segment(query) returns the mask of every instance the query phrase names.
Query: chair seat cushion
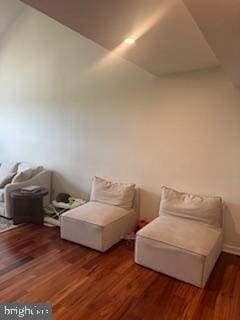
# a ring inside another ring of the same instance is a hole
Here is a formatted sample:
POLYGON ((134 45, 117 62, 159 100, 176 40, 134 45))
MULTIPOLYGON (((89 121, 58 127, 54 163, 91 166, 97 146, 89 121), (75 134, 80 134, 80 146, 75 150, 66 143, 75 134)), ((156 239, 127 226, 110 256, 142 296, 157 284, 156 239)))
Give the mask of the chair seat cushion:
POLYGON ((154 220, 149 224, 138 232, 137 235, 151 240, 156 243, 159 242, 170 245, 183 250, 189 251, 202 256, 207 256, 215 243, 221 235, 222 231, 220 228, 215 228, 202 223, 197 222, 186 219, 169 216, 160 216, 154 220))
POLYGON ((67 219, 79 220, 99 226, 104 227, 118 220, 132 212, 134 210, 126 210, 122 208, 97 202, 91 201, 90 202, 69 211, 63 214, 62 217, 69 218, 67 219))
POLYGON ((215 228, 202 223, 187 219, 168 216, 160 216, 137 233, 135 248, 135 262, 151 269, 168 275, 199 287, 204 287, 222 249, 223 233, 221 228, 215 228))
POLYGON ((137 216, 134 210, 126 210, 118 207, 91 201, 77 208, 71 210, 61 215, 61 238, 86 246, 102 252, 106 251, 112 246, 121 240, 122 237, 127 234, 127 232, 136 226, 137 216))

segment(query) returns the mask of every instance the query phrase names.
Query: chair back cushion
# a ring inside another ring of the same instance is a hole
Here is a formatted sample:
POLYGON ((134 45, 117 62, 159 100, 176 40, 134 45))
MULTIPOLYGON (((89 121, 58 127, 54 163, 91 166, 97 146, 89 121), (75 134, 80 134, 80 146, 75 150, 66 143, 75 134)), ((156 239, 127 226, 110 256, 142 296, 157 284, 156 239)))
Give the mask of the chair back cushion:
POLYGON ((0 188, 3 188, 6 184, 10 183, 14 175, 16 174, 17 170, 18 163, 3 162, 0 167, 0 188))
POLYGON ((43 166, 37 166, 27 162, 21 162, 18 167, 18 173, 20 173, 26 170, 30 169, 32 170, 32 174, 30 178, 36 175, 43 170, 43 166))
POLYGON ((94 177, 92 184, 90 200, 120 207, 128 210, 132 209, 135 192, 135 184, 119 183, 115 183, 98 177, 94 177))
POLYGON ((33 169, 31 168, 27 168, 29 169, 26 169, 17 173, 13 178, 12 181, 12 183, 18 183, 28 180, 32 177, 33 173, 33 169))
POLYGON ((220 197, 206 196, 202 196, 183 192, 179 192, 175 190, 166 187, 162 187, 161 194, 161 199, 159 215, 170 215, 195 220, 216 227, 222 227, 222 200, 220 197))

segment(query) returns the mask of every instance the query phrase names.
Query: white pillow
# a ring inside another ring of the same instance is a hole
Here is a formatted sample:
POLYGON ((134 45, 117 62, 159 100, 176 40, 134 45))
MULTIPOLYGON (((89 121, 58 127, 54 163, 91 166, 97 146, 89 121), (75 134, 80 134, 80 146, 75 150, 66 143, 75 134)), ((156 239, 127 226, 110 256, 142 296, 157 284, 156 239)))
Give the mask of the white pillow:
POLYGON ((0 188, 4 188, 9 182, 10 184, 12 180, 16 173, 10 173, 6 176, 1 178, 0 183, 0 188))
POLYGON ((20 164, 19 162, 17 173, 18 171, 18 173, 30 168, 32 168, 32 165, 30 163, 26 162, 21 162, 20 164))
POLYGON ((28 169, 31 169, 32 171, 32 177, 34 176, 43 170, 43 167, 41 166, 35 166, 30 163, 26 162, 21 162, 18 167, 18 173, 19 173, 28 169))
POLYGON ((12 181, 12 183, 19 183, 27 180, 31 178, 33 173, 33 172, 32 168, 27 168, 29 169, 26 169, 22 171, 17 173, 14 177, 12 181))
POLYGON ((127 210, 131 209, 133 205, 133 201, 135 193, 135 184, 119 183, 115 183, 98 177, 94 177, 92 184, 91 194, 90 199, 91 201, 95 201, 111 205, 118 206, 127 210))
POLYGON ((195 220, 217 227, 221 227, 222 223, 222 200, 220 197, 202 196, 177 191, 166 187, 162 187, 161 194, 161 199, 159 215, 171 215, 190 219, 195 220))
POLYGON ((12 179, 15 174, 16 174, 17 170, 18 163, 3 162, 0 167, 0 188, 4 187, 7 183, 11 182, 12 179))
POLYGON ((42 167, 44 166, 36 166, 32 168, 33 171, 32 176, 34 176, 41 172, 44 168, 42 167))

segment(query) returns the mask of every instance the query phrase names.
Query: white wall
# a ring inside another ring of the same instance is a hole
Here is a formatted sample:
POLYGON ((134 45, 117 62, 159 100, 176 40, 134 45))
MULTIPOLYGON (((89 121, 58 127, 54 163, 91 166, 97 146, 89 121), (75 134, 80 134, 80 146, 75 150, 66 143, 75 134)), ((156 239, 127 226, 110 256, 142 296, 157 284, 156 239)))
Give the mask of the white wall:
POLYGON ((154 77, 130 63, 118 58, 103 66, 99 62, 108 54, 104 49, 32 9, 27 9, 0 43, 0 141, 1 159, 6 160, 23 160, 41 163, 55 171, 54 180, 55 191, 64 190, 78 196, 81 191, 89 192, 92 176, 97 175, 119 181, 134 181, 141 189, 141 215, 151 220, 158 212, 160 187, 166 185, 182 190, 204 194, 221 195, 227 204, 225 241, 228 246, 240 246, 240 93, 239 89, 234 88, 220 69, 216 69, 161 78, 154 77))
POLYGON ((19 15, 26 7, 27 6, 20 1, 18 0, 0 0, 0 38, 1 40, 1 36, 5 34, 5 33, 9 27, 19 15))

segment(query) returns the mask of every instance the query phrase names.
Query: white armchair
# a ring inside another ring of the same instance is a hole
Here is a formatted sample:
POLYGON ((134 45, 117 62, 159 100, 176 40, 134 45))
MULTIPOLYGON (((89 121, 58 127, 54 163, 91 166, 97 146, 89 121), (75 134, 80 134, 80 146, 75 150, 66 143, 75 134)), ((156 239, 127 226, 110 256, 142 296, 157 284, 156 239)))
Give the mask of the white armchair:
MULTIPOLYGON (((13 177, 13 181, 7 184, 1 189, 0 190, 0 215, 5 217, 8 218, 12 218, 11 209, 11 204, 10 193, 15 190, 19 189, 26 186, 35 185, 41 186, 46 188, 49 190, 49 194, 45 197, 44 198, 44 205, 45 205, 49 204, 51 195, 51 172, 48 170, 43 169, 45 168, 38 166, 40 167, 37 167, 33 168, 32 172, 31 177, 25 180, 21 179, 21 182, 15 182, 13 177)), ((17 173, 16 171, 16 175, 21 173, 20 169, 21 171, 21 164, 18 165, 19 169, 17 173)), ((22 167, 23 171, 25 171, 24 169, 25 165, 23 166, 22 167)))
POLYGON ((206 197, 183 193, 164 187, 163 186, 162 190, 159 217, 154 220, 141 230, 137 234, 135 246, 135 262, 146 267, 200 287, 204 287, 213 268, 221 252, 223 239, 222 220, 222 202, 220 197, 206 197))
POLYGON ((99 251, 104 252, 121 240, 122 236, 126 235, 128 231, 132 229, 136 226, 137 218, 137 214, 133 207, 134 203, 135 185, 131 184, 113 183, 100 178, 95 177, 92 184, 91 198, 89 202, 67 212, 61 215, 61 238, 92 248, 99 251))

